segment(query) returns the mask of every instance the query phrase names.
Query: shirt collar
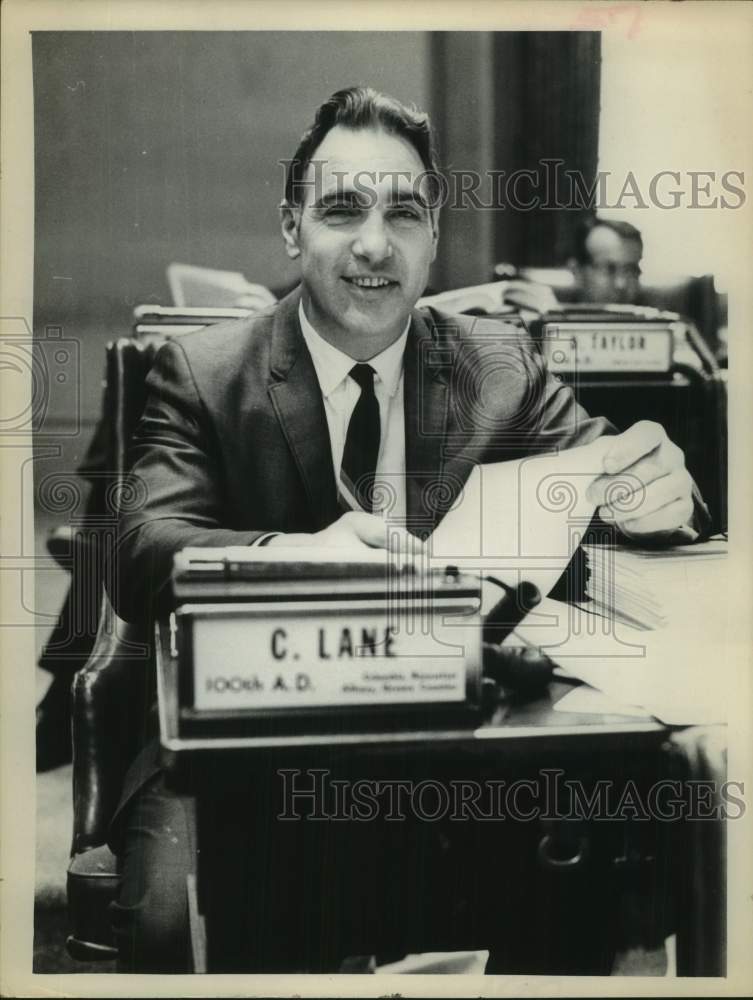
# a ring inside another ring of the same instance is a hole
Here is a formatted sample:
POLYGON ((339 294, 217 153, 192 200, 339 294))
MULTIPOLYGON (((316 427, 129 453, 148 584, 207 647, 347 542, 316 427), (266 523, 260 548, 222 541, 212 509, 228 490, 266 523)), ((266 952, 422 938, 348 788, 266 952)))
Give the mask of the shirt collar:
MULTIPOLYGON (((299 319, 304 339, 311 355, 322 392, 326 399, 337 388, 350 371, 356 362, 349 356, 322 338, 307 319, 302 300, 299 303, 299 319)), ((389 396, 394 396, 397 390, 402 372, 404 352, 411 320, 409 316, 401 336, 392 344, 367 362, 374 370, 389 396)))

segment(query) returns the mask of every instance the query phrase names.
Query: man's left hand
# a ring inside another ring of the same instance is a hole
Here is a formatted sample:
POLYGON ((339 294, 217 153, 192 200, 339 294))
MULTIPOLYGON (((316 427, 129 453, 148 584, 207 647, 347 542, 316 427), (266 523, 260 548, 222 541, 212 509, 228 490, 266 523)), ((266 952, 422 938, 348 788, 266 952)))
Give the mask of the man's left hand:
POLYGON ((603 460, 604 473, 590 485, 588 496, 599 508, 600 516, 617 527, 627 537, 643 540, 678 533, 684 541, 692 541, 699 536, 690 524, 694 512, 692 479, 686 468, 682 450, 669 439, 663 427, 655 422, 640 421, 621 434, 611 439, 603 460))

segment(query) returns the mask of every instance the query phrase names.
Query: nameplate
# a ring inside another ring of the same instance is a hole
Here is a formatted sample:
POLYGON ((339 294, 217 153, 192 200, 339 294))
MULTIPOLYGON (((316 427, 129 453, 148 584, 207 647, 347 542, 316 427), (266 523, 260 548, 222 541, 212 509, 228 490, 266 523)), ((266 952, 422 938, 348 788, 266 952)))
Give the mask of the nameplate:
POLYGON ((661 373, 670 371, 672 360, 673 336, 667 324, 631 323, 605 323, 574 322, 565 324, 553 323, 544 325, 542 337, 542 349, 550 370, 556 373, 595 373, 642 372, 661 373))
POLYGON ((445 600, 412 609, 411 615, 389 615, 383 602, 352 602, 327 606, 319 602, 182 606, 177 616, 184 661, 192 664, 192 706, 195 712, 233 711, 286 713, 292 711, 399 705, 447 706, 466 702, 470 686, 476 688, 480 674, 480 635, 478 610, 465 599, 445 600))

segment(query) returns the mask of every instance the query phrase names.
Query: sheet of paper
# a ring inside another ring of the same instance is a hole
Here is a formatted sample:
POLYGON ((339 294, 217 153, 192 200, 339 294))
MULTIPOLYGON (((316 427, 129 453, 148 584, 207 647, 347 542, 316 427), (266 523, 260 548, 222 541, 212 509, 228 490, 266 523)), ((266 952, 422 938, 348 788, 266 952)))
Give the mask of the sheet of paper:
MULTIPOLYGON (((546 598, 516 629, 518 640, 541 648, 567 673, 602 691, 616 702, 642 707, 665 723, 675 725, 700 725, 726 722, 729 710, 730 668, 728 663, 730 627, 725 610, 725 588, 718 578, 699 591, 694 587, 677 586, 672 596, 667 625, 661 629, 644 630, 546 598), (700 596, 706 609, 705 614, 693 594, 700 596)), ((515 636, 508 639, 514 646, 515 636)))
POLYGON ((613 715, 612 714, 644 718, 650 718, 651 714, 644 708, 623 703, 611 698, 603 692, 588 685, 582 685, 575 688, 555 703, 552 709, 556 712, 562 712, 584 714, 613 715))
POLYGON ((610 443, 609 438, 602 438, 588 445, 550 455, 529 457, 507 462, 488 464, 475 467, 459 498, 429 539, 431 561, 436 564, 450 563, 464 569, 495 575, 513 587, 523 579, 535 583, 543 594, 548 594, 569 562, 594 514, 594 506, 586 497, 588 487, 603 471, 603 456, 610 443))
POLYGON ((276 299, 268 289, 261 285, 250 283, 242 273, 181 263, 173 262, 167 266, 167 277, 174 305, 181 307, 227 307, 241 305, 260 310, 275 304, 276 299))
MULTIPOLYGON (((523 580, 535 583, 543 594, 548 594, 568 564, 594 514, 594 505, 585 497, 588 487, 603 471, 603 457, 611 439, 601 438, 591 444, 547 455, 475 466, 455 506, 447 514, 422 549, 419 542, 408 554, 355 546, 351 548, 291 547, 228 548, 219 553, 200 551, 191 554, 204 559, 220 556, 241 561, 306 561, 371 562, 416 560, 416 564, 440 568, 450 564, 471 572, 496 576, 513 587, 523 580)), ((484 612, 501 597, 498 587, 484 584, 484 612)))

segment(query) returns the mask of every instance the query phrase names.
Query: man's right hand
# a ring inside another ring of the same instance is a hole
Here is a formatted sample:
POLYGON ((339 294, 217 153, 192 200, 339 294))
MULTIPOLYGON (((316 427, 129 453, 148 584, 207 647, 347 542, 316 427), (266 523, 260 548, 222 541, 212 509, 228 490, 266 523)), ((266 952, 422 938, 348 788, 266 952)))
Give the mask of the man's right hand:
POLYGON ((352 511, 344 514, 330 526, 316 533, 282 533, 270 539, 267 546, 299 546, 343 547, 388 548, 403 552, 417 552, 424 544, 404 528, 391 523, 379 516, 362 512, 352 511))

